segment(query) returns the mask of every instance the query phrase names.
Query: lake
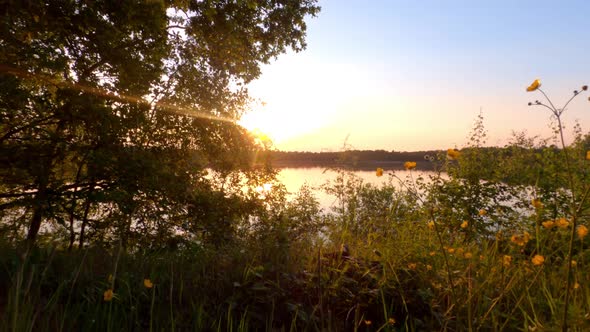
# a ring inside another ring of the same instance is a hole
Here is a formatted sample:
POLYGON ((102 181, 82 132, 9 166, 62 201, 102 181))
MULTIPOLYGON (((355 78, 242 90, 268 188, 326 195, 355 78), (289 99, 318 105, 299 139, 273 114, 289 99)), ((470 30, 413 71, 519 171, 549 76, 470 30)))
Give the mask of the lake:
MULTIPOLYGON (((301 187, 306 184, 313 188, 321 207, 326 211, 335 203, 336 197, 328 194, 321 190, 320 186, 337 178, 338 171, 319 167, 311 167, 309 168, 282 168, 279 170, 278 179, 283 183, 290 194, 294 194, 298 192, 301 187)), ((350 170, 351 173, 363 179, 363 183, 370 183, 379 186, 390 181, 389 173, 395 173, 396 176, 403 180, 408 179, 411 175, 414 179, 420 176, 428 178, 428 175, 435 175, 434 171, 408 171, 404 169, 392 169, 385 170, 383 176, 377 178, 375 170, 350 170)), ((392 183, 399 188, 399 183, 395 178, 392 183)))

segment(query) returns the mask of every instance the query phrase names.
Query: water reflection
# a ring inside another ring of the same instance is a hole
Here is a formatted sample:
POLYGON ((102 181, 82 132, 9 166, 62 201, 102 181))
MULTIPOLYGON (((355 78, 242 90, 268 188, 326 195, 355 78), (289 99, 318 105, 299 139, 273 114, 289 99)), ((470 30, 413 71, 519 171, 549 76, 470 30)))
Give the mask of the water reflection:
MULTIPOLYGON (((317 167, 309 168, 283 168, 279 170, 278 178, 285 186, 287 190, 290 194, 296 194, 303 185, 307 185, 312 188, 320 204, 320 207, 327 211, 335 202, 337 197, 325 193, 320 187, 324 184, 337 178, 338 172, 334 170, 317 167)), ((380 177, 376 176, 375 169, 371 170, 351 170, 350 173, 362 179, 364 183, 370 183, 377 186, 381 186, 389 182, 392 178, 388 175, 394 172, 395 176, 403 180, 413 177, 415 179, 420 176, 428 179, 430 175, 435 175, 434 171, 408 171, 403 169, 389 170, 384 170, 384 176, 380 177)), ((395 179, 391 182, 395 187, 400 188, 399 181, 395 179)))

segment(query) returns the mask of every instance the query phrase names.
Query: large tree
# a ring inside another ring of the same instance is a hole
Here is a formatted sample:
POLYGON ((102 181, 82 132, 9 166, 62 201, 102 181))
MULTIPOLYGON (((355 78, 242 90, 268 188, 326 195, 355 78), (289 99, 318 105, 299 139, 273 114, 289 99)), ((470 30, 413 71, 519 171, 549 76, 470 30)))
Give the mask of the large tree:
POLYGON ((260 66, 288 49, 299 51, 305 47, 305 17, 319 12, 315 0, 121 1, 62 0, 58 1, 5 1, 0 4, 0 202, 1 232, 26 230, 28 240, 31 244, 48 221, 62 225, 69 235, 71 248, 77 235, 81 246, 90 235, 103 240, 111 238, 115 230, 125 243, 134 237, 151 235, 156 238, 177 233, 177 227, 193 232, 212 233, 211 226, 231 228, 231 217, 245 212, 239 189, 229 192, 206 175, 207 168, 225 176, 239 170, 248 170, 256 144, 244 129, 235 124, 248 102, 247 84, 260 75, 260 66))

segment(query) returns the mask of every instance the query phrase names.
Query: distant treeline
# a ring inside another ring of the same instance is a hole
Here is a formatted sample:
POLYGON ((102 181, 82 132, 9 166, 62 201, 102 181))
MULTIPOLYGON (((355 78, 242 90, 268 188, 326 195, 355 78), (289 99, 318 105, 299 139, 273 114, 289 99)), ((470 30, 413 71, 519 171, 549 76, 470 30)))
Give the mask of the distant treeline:
POLYGON ((445 151, 439 150, 406 152, 379 150, 350 150, 340 152, 311 152, 271 151, 270 156, 271 164, 275 167, 342 167, 360 169, 367 169, 379 167, 384 168, 395 169, 402 168, 405 161, 413 161, 418 162, 418 168, 425 169, 433 168, 427 160, 428 156, 437 156, 445 151))

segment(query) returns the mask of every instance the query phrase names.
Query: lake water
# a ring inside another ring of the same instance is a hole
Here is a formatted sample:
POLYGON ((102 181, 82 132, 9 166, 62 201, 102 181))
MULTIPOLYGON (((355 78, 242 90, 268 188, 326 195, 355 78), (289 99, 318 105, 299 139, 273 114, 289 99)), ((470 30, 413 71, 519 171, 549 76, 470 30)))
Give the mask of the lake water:
MULTIPOLYGON (((313 167, 309 168, 283 168, 279 170, 278 178, 285 186, 288 192, 292 194, 297 193, 302 186, 306 184, 314 189, 314 193, 320 204, 321 208, 328 210, 336 201, 336 197, 328 194, 321 190, 320 186, 336 179, 338 175, 337 171, 319 167, 313 167)), ((435 173, 431 171, 408 171, 404 169, 398 169, 394 170, 385 170, 384 175, 377 178, 375 170, 350 170, 350 173, 361 178, 364 183, 369 183, 380 186, 388 182, 391 178, 389 174, 394 173, 395 176, 403 180, 413 177, 414 179, 420 176, 428 179, 428 175, 434 175, 435 173)), ((392 185, 400 187, 398 179, 393 179, 392 185)))

